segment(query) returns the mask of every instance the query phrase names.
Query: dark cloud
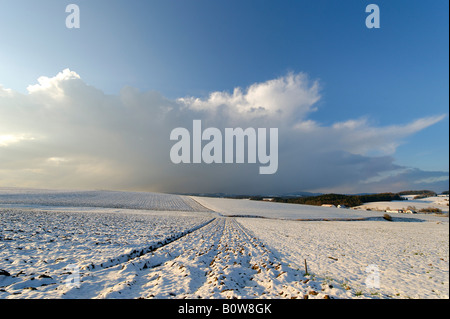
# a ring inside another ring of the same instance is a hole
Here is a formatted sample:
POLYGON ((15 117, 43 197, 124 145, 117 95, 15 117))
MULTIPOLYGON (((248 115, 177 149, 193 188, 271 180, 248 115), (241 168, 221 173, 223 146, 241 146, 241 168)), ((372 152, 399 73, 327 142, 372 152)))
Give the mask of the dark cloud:
POLYGON ((427 172, 395 165, 395 150, 404 138, 442 120, 444 116, 426 117, 405 125, 378 127, 370 125, 366 119, 353 119, 326 127, 307 118, 315 109, 315 103, 320 100, 320 88, 318 82, 310 81, 305 74, 289 74, 284 77, 253 85, 246 89, 235 89, 233 93, 215 92, 204 98, 187 97, 176 100, 167 99, 157 92, 143 92, 128 86, 117 95, 108 95, 84 82, 75 72, 65 70, 52 78, 39 78, 39 83, 28 88, 29 94, 23 94, 0 87, 0 186, 20 186, 54 188, 91 188, 180 192, 274 193, 300 191, 369 192, 424 188, 440 190, 448 189, 448 172, 427 172), (169 155, 173 142, 169 140, 170 132, 178 126, 191 130, 194 119, 201 119, 203 128, 215 127, 223 131, 227 127, 279 128, 279 170, 274 175, 259 175, 259 164, 172 164, 169 155))

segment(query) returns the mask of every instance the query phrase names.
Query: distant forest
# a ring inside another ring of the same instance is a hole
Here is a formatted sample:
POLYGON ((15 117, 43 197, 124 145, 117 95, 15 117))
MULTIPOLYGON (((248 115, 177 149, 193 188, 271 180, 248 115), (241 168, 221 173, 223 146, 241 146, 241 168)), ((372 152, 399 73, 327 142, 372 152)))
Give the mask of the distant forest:
MULTIPOLYGON (((320 206, 324 204, 331 204, 336 206, 341 205, 348 207, 353 207, 362 205, 365 203, 383 201, 397 201, 408 200, 401 196, 410 195, 417 195, 413 198, 416 199, 437 196, 436 192, 428 190, 408 190, 395 193, 388 193, 366 194, 354 195, 332 194, 324 194, 312 196, 297 196, 299 197, 286 196, 270 197, 270 201, 277 202, 311 205, 320 206)), ((253 196, 237 195, 225 196, 231 198, 245 198, 253 200, 264 200, 266 197, 258 195, 253 196)), ((441 193, 449 195, 449 191, 445 191, 441 193)))
POLYGON ((405 200, 400 194, 396 193, 378 193, 380 194, 358 195, 327 194, 316 196, 307 197, 289 198, 282 198, 278 197, 273 199, 273 201, 279 202, 300 204, 313 205, 320 206, 324 204, 340 205, 344 205, 348 207, 352 207, 361 205, 365 203, 372 202, 382 201, 405 200))
POLYGON ((417 191, 411 190, 407 191, 403 191, 398 193, 400 195, 417 195, 421 197, 422 198, 435 196, 438 195, 434 192, 429 190, 415 190, 417 191))

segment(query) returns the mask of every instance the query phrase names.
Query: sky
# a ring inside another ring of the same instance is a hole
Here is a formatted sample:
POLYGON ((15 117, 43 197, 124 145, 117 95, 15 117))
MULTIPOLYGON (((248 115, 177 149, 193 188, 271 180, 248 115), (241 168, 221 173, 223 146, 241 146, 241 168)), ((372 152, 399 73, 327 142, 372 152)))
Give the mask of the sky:
POLYGON ((447 0, 332 1, 180 0, 151 1, 57 0, 0 0, 0 187, 75 188, 175 192, 271 194, 300 191, 350 193, 397 191, 415 189, 448 190, 449 166, 449 5, 447 0), (258 175, 259 164, 173 164, 168 156, 174 143, 168 138, 175 127, 191 128, 194 119, 201 119, 205 128, 278 128, 278 171, 270 175, 258 175), (366 5, 376 3, 380 10, 380 28, 366 28, 366 5), (66 28, 66 5, 77 4, 80 10, 80 28, 66 28))

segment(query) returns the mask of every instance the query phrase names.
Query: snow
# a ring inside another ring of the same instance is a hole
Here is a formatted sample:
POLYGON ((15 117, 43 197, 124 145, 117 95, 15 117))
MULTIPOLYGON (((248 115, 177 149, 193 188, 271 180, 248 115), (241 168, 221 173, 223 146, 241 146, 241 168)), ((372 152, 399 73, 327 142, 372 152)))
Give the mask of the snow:
POLYGON ((124 208, 133 209, 164 210, 189 211, 209 211, 207 209, 188 197, 169 194, 142 192, 87 191, 62 191, 40 190, 33 191, 28 189, 0 188, 0 204, 21 204, 28 205, 82 207, 124 208))
POLYGON ((322 207, 231 199, 194 197, 155 193, 92 191, 62 191, 1 188, 0 196, 0 299, 31 298, 282 298, 448 298, 449 281, 448 272, 449 236, 448 217, 429 214, 395 215, 392 222, 382 219, 383 212, 322 207), (380 282, 372 281, 374 268, 380 282), (309 269, 305 273, 305 260, 309 269))
MULTIPOLYGON (((94 209, 81 212, 47 211, 40 209, 27 210, 6 208, 0 210, 0 223, 2 231, 0 235, 0 268, 15 276, 15 280, 21 284, 9 286, 7 291, 12 294, 17 292, 25 286, 32 287, 36 285, 36 277, 46 275, 53 279, 60 278, 68 265, 75 263, 82 269, 108 268, 114 265, 120 264, 124 261, 157 248, 201 226, 213 218, 208 214, 201 213, 187 216, 185 212, 173 212, 94 209), (31 280, 33 285, 29 286, 31 280)), ((2 281, 0 275, 0 286, 2 281)))
POLYGON ((225 216, 230 216, 237 217, 241 216, 250 217, 257 217, 283 219, 304 220, 318 220, 329 219, 333 220, 360 219, 378 217, 382 217, 383 213, 371 211, 344 209, 333 207, 314 206, 262 201, 257 201, 242 199, 214 198, 203 197, 191 197, 201 204, 225 216))
POLYGON ((417 199, 413 199, 414 195, 406 197, 411 199, 403 201, 379 202, 366 203, 363 205, 356 207, 359 209, 368 209, 385 210, 389 208, 398 210, 399 209, 406 210, 408 206, 415 207, 416 211, 427 208, 438 208, 442 210, 442 212, 449 212, 449 201, 448 197, 437 197, 439 196, 417 199))
POLYGON ((271 249, 277 252, 277 256, 286 263, 302 268, 306 258, 309 270, 333 286, 350 287, 351 294, 339 297, 351 297, 356 293, 365 298, 449 298, 449 232, 448 218, 421 222, 356 221, 300 222, 242 218, 237 221, 251 231, 271 249), (369 274, 366 270, 369 265, 375 265, 379 271, 379 289, 370 289, 364 284, 369 274))

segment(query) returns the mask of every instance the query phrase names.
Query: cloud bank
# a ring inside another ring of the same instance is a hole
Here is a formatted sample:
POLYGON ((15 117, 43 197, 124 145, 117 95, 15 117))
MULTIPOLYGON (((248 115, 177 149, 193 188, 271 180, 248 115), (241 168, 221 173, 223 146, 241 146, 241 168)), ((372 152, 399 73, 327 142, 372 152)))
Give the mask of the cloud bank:
POLYGON ((59 188, 115 189, 189 193, 193 192, 258 193, 279 193, 297 191, 310 191, 347 193, 393 191, 424 188, 440 191, 448 188, 448 172, 428 172, 395 164, 395 151, 404 139, 444 119, 446 115, 424 117, 405 125, 375 126, 366 119, 352 119, 327 126, 309 119, 321 97, 319 82, 310 80, 305 73, 292 74, 268 81, 254 84, 245 89, 236 88, 231 92, 214 92, 205 97, 185 97, 173 100, 153 91, 143 92, 131 87, 125 87, 116 95, 107 95, 97 88, 87 85, 76 72, 67 69, 52 77, 40 77, 37 83, 28 87, 26 95, 0 86, 0 186, 59 188), (174 142, 169 139, 171 130, 177 127, 184 127, 191 131, 193 119, 201 119, 204 127, 215 127, 222 130, 227 127, 279 128, 279 169, 275 175, 258 175, 258 164, 173 164, 168 154, 174 142))

